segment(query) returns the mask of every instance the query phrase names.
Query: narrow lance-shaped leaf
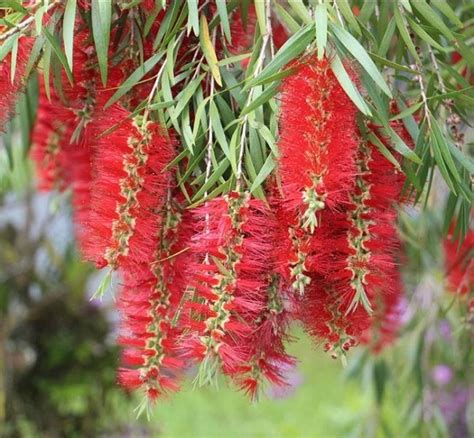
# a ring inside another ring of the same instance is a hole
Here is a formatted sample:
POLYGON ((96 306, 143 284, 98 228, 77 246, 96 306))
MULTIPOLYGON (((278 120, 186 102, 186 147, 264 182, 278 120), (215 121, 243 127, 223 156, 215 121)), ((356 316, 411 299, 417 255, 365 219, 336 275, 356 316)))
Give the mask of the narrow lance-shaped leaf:
POLYGON ((330 28, 337 38, 355 58, 377 84, 386 95, 391 98, 392 94, 385 81, 382 75, 362 45, 349 33, 341 27, 334 25, 330 25, 330 28))
POLYGON ((164 54, 163 52, 159 52, 154 55, 146 61, 143 65, 138 67, 121 85, 120 87, 109 100, 104 107, 106 108, 110 106, 117 101, 124 95, 144 77, 158 62, 162 58, 164 54))
POLYGON ((325 4, 318 4, 315 11, 316 30, 317 46, 318 59, 321 60, 323 57, 327 42, 327 10, 325 4))
POLYGON ((228 13, 227 9, 226 2, 225 0, 216 0, 216 3, 219 16, 221 22, 221 26, 228 42, 231 42, 232 35, 230 29, 228 13))
POLYGON ((108 52, 110 36, 111 19, 112 11, 112 2, 100 0, 92 0, 91 8, 92 22, 93 36, 95 44, 101 77, 102 82, 104 86, 107 84, 108 62, 108 52))
POLYGON ((337 55, 332 58, 331 67, 337 79, 341 86, 349 97, 364 115, 370 116, 371 112, 369 108, 357 89, 353 83, 349 75, 345 69, 339 57, 337 55))
POLYGON ((63 22, 63 41, 66 58, 72 73, 73 69, 73 53, 74 35, 76 7, 76 0, 67 0, 67 2, 64 13, 63 22))
POLYGON ((71 70, 64 54, 56 37, 49 32, 48 29, 44 28, 43 32, 47 39, 50 44, 53 51, 56 55, 63 67, 70 83, 73 83, 73 79, 71 70))
POLYGON ((201 15, 200 26, 200 32, 199 36, 203 52, 212 74, 216 82, 220 86, 222 86, 222 82, 219 68, 217 56, 212 42, 209 33, 209 29, 207 21, 205 15, 201 15))
POLYGON ((352 29, 358 34, 361 35, 361 30, 359 25, 347 0, 335 0, 342 14, 349 24, 352 29))
POLYGON ((199 23, 198 2, 195 0, 187 0, 188 10, 188 32, 189 34, 191 28, 192 28, 195 35, 198 36, 199 34, 199 23))

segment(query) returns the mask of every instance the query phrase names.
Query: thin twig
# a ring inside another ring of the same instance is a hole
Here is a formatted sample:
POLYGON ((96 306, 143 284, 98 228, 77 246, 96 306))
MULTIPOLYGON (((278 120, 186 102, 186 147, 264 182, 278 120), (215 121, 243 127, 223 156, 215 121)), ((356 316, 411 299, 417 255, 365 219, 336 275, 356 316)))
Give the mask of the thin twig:
MULTIPOLYGON (((25 29, 35 21, 35 15, 32 15, 26 19, 12 28, 6 32, 2 34, 0 34, 0 41, 7 39, 11 36, 18 32, 20 32, 25 29)), ((49 4, 45 11, 46 12, 47 12, 55 6, 61 3, 61 0, 56 0, 49 4)))
POLYGON ((435 72, 439 82, 441 91, 446 94, 446 88, 440 70, 438 62, 430 45, 428 43, 428 49, 431 61, 432 61, 435 72))

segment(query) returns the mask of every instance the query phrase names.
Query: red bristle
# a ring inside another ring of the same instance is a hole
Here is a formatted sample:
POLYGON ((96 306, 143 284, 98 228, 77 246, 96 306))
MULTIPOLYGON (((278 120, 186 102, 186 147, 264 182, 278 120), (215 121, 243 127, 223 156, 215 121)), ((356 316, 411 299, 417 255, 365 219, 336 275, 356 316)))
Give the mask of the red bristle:
POLYGON ((125 388, 129 390, 134 390, 141 386, 142 382, 143 382, 140 374, 139 370, 134 370, 122 368, 118 370, 118 383, 125 388))
POLYGON ((444 249, 445 267, 447 278, 447 283, 449 291, 463 295, 470 293, 474 290, 474 230, 470 228, 461 246, 458 239, 454 238, 455 223, 452 223, 447 236, 444 241, 444 249))
POLYGON ((178 381, 188 364, 182 360, 179 342, 181 331, 177 324, 185 290, 184 267, 187 241, 189 241, 191 230, 188 213, 184 211, 170 198, 155 216, 159 229, 153 236, 154 251, 145 257, 140 264, 136 262, 125 263, 121 266, 120 271, 124 280, 119 299, 119 308, 122 320, 120 329, 122 346, 135 346, 131 354, 129 348, 125 349, 123 357, 124 366, 138 367, 140 375, 144 376, 140 385, 148 395, 152 394, 154 398, 178 389, 178 381))
POLYGON ((18 95, 26 85, 27 79, 25 76, 28 60, 33 46, 34 38, 24 36, 20 36, 18 40, 18 47, 16 59, 16 66, 14 79, 12 78, 11 71, 11 61, 12 53, 10 52, 0 63, 0 133, 5 130, 5 125, 14 111, 15 102, 18 95))
POLYGON ((355 164, 355 157, 358 146, 356 120, 357 109, 340 85, 332 71, 328 59, 318 60, 313 53, 293 65, 294 73, 284 79, 281 89, 282 93, 282 100, 280 112, 279 168, 282 184, 282 208, 286 213, 279 213, 289 225, 287 238, 291 243, 288 263, 292 286, 302 293, 311 280, 305 261, 312 235, 320 233, 316 229, 322 220, 321 212, 326 209, 337 212, 349 203, 348 193, 352 187, 356 171, 355 164))
POLYGON ((358 170, 355 187, 350 194, 347 211, 324 211, 317 234, 311 239, 311 246, 306 263, 308 271, 312 273, 315 284, 301 300, 300 313, 307 330, 319 340, 329 340, 331 350, 346 350, 354 343, 367 342, 376 350, 389 341, 390 333, 396 330, 393 319, 401 294, 400 282, 396 260, 399 244, 396 228, 396 205, 399 201, 403 180, 399 172, 378 150, 375 145, 361 141, 357 161, 358 170))
POLYGON ((115 269, 122 263, 135 263, 139 265, 145 260, 152 260, 155 240, 160 225, 156 219, 156 212, 163 208, 171 182, 170 172, 163 172, 164 168, 171 160, 174 154, 173 141, 165 136, 156 124, 149 122, 146 127, 140 127, 133 121, 128 119, 129 113, 117 106, 112 106, 97 119, 94 128, 96 136, 117 123, 126 120, 120 126, 109 134, 101 137, 94 143, 95 155, 93 168, 94 176, 94 189, 90 203, 90 215, 84 224, 84 235, 89 237, 84 246, 85 257, 100 266, 108 265, 115 269))
MULTIPOLYGON (((252 362, 251 373, 260 383, 266 374, 256 359, 263 358, 265 363, 273 363, 276 370, 283 363, 292 362, 284 351, 283 343, 285 324, 278 324, 277 312, 287 315, 282 307, 274 308, 276 297, 279 293, 273 282, 272 270, 275 265, 273 251, 273 234, 275 218, 260 200, 249 199, 249 194, 232 193, 208 202, 194 212, 197 230, 191 244, 191 251, 197 264, 204 263, 205 276, 201 275, 192 279, 195 301, 187 306, 189 314, 182 322, 193 329, 184 337, 183 349, 186 355, 202 361, 205 374, 217 372, 215 368, 206 368, 217 360, 220 369, 235 380, 238 385, 244 389, 249 370, 247 363, 252 362), (275 322, 271 336, 266 329, 271 318, 275 322), (224 255, 218 264, 212 254, 224 255)), ((193 276, 194 268, 190 268, 189 275, 193 276)))

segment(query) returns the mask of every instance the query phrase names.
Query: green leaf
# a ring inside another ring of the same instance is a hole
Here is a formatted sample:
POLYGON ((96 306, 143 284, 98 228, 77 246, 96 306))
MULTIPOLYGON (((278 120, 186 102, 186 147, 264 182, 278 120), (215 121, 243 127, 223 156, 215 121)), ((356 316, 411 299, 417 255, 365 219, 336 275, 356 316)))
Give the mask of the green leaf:
POLYGON ((274 96, 278 93, 279 89, 278 82, 270 86, 262 93, 255 99, 248 104, 242 111, 240 115, 242 117, 247 114, 253 111, 257 108, 266 103, 274 96))
POLYGON ((39 35, 42 33, 43 19, 44 14, 46 10, 46 5, 42 5, 36 10, 35 15, 35 22, 36 34, 39 35))
POLYGON ((145 61, 143 65, 138 67, 120 86, 117 90, 105 105, 104 108, 108 108, 109 107, 120 99, 124 95, 144 77, 159 61, 165 54, 161 52, 155 54, 146 61, 145 61))
POLYGON ((332 58, 331 67, 337 79, 341 86, 349 97, 362 113, 368 116, 371 116, 371 112, 369 108, 352 81, 349 75, 345 69, 339 57, 336 55, 332 58))
POLYGON ((404 20, 398 7, 394 7, 394 16, 396 23, 397 27, 402 38, 411 54, 414 58, 417 63, 421 63, 417 52, 409 33, 404 20))
POLYGON ((422 163, 418 156, 413 150, 409 148, 396 132, 389 126, 383 126, 386 132, 390 138, 393 143, 393 147, 403 156, 408 159, 418 164, 422 163))
POLYGON ((228 15, 227 8, 225 0, 216 0, 216 4, 221 23, 221 26, 224 33, 228 42, 231 42, 232 35, 231 34, 228 15))
POLYGON ((451 153, 454 157, 471 175, 474 174, 474 160, 470 157, 465 154, 450 142, 448 142, 448 146, 451 153))
POLYGON ((202 50, 206 59, 212 74, 216 82, 220 86, 222 86, 222 82, 219 68, 218 61, 214 47, 209 34, 209 30, 207 21, 205 15, 201 15, 200 28, 200 32, 199 36, 202 50))
POLYGON ((423 104, 423 102, 419 102, 405 109, 399 113, 394 116, 390 118, 390 121, 394 121, 397 120, 402 119, 416 112, 423 104))
POLYGON ((172 113, 172 119, 176 121, 178 117, 184 109, 190 100, 193 96, 200 84, 204 76, 204 73, 189 83, 180 93, 175 100, 178 102, 175 108, 172 113))
POLYGON ((433 152, 434 157, 440 171, 446 183, 450 189, 453 193, 458 194, 455 188, 455 184, 452 179, 446 166, 438 143, 434 137, 433 137, 430 142, 433 152))
MULTIPOLYGON (((288 2, 291 7, 296 14, 302 19, 305 24, 309 24, 312 23, 311 15, 309 13, 304 4, 302 0, 288 0, 288 2)), ((258 1, 255 3, 259 3, 258 1)))
POLYGON ((332 30, 336 37, 347 49, 366 71, 388 97, 392 98, 392 94, 385 81, 382 75, 364 48, 350 33, 336 25, 330 25, 332 30))
POLYGON ((299 24, 298 24, 292 16, 287 12, 285 8, 278 3, 273 3, 276 7, 276 12, 280 19, 285 25, 289 30, 292 34, 293 33, 297 32, 300 28, 299 24))
POLYGON ((340 10, 340 11, 349 24, 352 29, 357 33, 362 36, 362 33, 359 25, 352 11, 351 7, 347 1, 348 0, 335 0, 340 10))
POLYGON ((468 91, 472 91, 474 88, 474 84, 473 86, 469 86, 455 91, 451 91, 446 93, 439 94, 427 97, 427 100, 438 100, 443 99, 443 100, 459 96, 465 95, 469 97, 467 94, 468 91))
POLYGON ((213 100, 210 100, 209 114, 214 132, 217 140, 225 154, 230 159, 230 152, 229 147, 225 133, 223 128, 221 122, 220 116, 216 105, 213 100))
POLYGON ((69 81, 72 85, 73 81, 73 77, 66 58, 62 50, 56 37, 49 32, 48 29, 44 28, 43 32, 51 46, 52 49, 56 55, 62 65, 63 66, 69 81))
POLYGON ((259 27, 260 30, 260 34, 263 35, 266 33, 266 18, 265 3, 263 0, 261 1, 256 1, 254 2, 255 10, 259 27))
POLYGON ((273 155, 269 155, 266 160, 252 184, 250 191, 252 193, 258 188, 261 186, 261 185, 270 174, 273 170, 275 168, 276 164, 272 156, 273 155))
POLYGON ((318 4, 316 7, 315 14, 316 30, 317 46, 318 58, 320 61, 323 57, 327 42, 327 9, 325 4, 318 4))
POLYGON ((377 135, 371 132, 367 137, 368 140, 377 147, 384 157, 390 161, 397 169, 400 169, 400 164, 389 150, 378 137, 377 135))
POLYGON ((12 49, 15 43, 18 41, 19 35, 20 34, 16 33, 8 38, 0 47, 0 62, 3 61, 8 54, 12 49))
POLYGON ((45 41, 45 39, 43 35, 38 36, 36 39, 32 49, 25 69, 24 76, 25 78, 29 78, 30 74, 34 67, 36 67, 37 63, 42 51, 45 41))
POLYGON ((436 119, 432 118, 431 120, 432 124, 432 128, 433 134, 435 138, 435 142, 437 143, 441 153, 443 157, 447 167, 450 171, 456 181, 460 183, 461 179, 460 176, 452 157, 449 148, 445 139, 443 135, 440 127, 436 119))
POLYGON ((469 66, 474 67, 474 50, 471 49, 473 48, 467 45, 462 41, 458 41, 457 44, 457 48, 466 62, 469 66))
POLYGON ((192 200, 195 201, 201 197, 205 192, 215 184, 227 169, 229 166, 229 159, 224 159, 219 163, 217 168, 211 175, 208 181, 203 184, 198 191, 193 197, 192 200))
POLYGON ((91 8, 92 24, 93 36, 95 44, 99 66, 102 82, 105 87, 107 83, 108 53, 110 35, 111 20, 112 10, 112 1, 92 0, 91 8))
POLYGON ((386 59, 372 52, 369 52, 370 54, 376 61, 381 63, 389 67, 391 67, 398 70, 413 74, 418 74, 418 72, 405 66, 386 59))
POLYGON ((231 64, 236 64, 245 59, 249 58, 251 55, 251 53, 244 53, 238 55, 232 56, 222 59, 218 62, 218 66, 220 67, 225 66, 231 64))
POLYGON ((307 25, 301 29, 286 41, 286 42, 280 49, 275 56, 259 75, 245 85, 244 90, 248 89, 255 85, 264 83, 265 80, 277 73, 286 64, 306 50, 313 39, 314 25, 307 25))
POLYGON ((408 21, 410 25, 410 26, 416 34, 430 45, 438 50, 442 52, 446 52, 449 51, 431 37, 424 29, 413 20, 409 17, 408 16, 408 21))
POLYGON ((199 18, 198 5, 198 1, 194 0, 187 0, 188 10, 188 35, 191 28, 192 28, 195 35, 199 37, 199 18))
POLYGON ((380 41, 379 47, 377 52, 380 57, 384 57, 386 54, 392 42, 392 40, 396 26, 396 23, 394 18, 392 17, 387 27, 384 35, 381 42, 380 41))
POLYGON ((423 16, 428 23, 436 28, 450 41, 455 40, 455 37, 446 25, 442 20, 437 13, 435 13, 431 7, 423 0, 412 0, 411 3, 414 8, 423 16))
POLYGON ((19 0, 3 0, 0 2, 0 6, 3 8, 9 8, 13 9, 18 12, 20 12, 24 14, 28 12, 18 1, 19 0))
POLYGON ((72 73, 73 69, 73 51, 75 23, 76 7, 76 0, 67 0, 63 18, 63 39, 64 49, 67 61, 72 73))
POLYGON ((102 300, 103 297, 106 292, 109 288, 111 284, 112 280, 112 270, 109 270, 106 275, 102 278, 98 287, 96 291, 92 296, 90 299, 90 301, 97 299, 102 300))
POLYGON ((18 49, 18 40, 17 38, 14 42, 12 49, 11 55, 10 66, 10 80, 12 84, 14 83, 16 70, 17 61, 18 49))

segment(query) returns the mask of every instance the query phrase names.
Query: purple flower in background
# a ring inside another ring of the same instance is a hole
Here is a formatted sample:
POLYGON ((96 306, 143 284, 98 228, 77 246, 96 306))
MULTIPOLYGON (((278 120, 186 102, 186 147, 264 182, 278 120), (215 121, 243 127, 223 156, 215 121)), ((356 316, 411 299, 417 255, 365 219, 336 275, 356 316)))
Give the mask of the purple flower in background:
POLYGON ((446 320, 441 320, 438 327, 439 332, 442 338, 445 342, 450 342, 452 337, 452 331, 450 323, 446 320))
POLYGON ((303 378, 296 368, 290 366, 283 374, 284 379, 289 383, 285 386, 281 386, 273 385, 268 388, 267 393, 269 398, 274 399, 282 399, 291 397, 295 393, 297 388, 303 383, 303 378))
POLYGON ((470 435, 467 416, 467 411, 470 400, 473 395, 472 391, 468 388, 459 385, 450 391, 438 390, 433 395, 433 400, 439 408, 443 416, 448 427, 450 437, 455 438, 468 438, 470 435))
POLYGON ((453 375, 453 373, 452 369, 448 366, 444 364, 439 364, 433 368, 431 375, 435 383, 439 386, 444 386, 448 384, 449 384, 452 379, 453 375))

